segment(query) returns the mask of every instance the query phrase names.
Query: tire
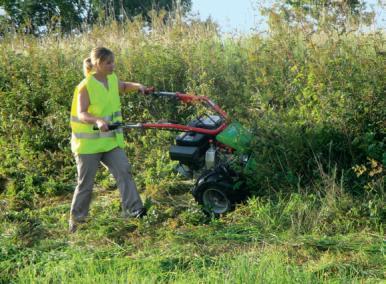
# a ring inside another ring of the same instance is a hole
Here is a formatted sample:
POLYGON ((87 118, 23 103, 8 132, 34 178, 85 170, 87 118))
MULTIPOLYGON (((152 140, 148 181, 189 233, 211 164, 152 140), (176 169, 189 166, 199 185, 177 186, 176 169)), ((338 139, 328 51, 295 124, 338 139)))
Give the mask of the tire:
POLYGON ((218 216, 226 213, 234 209, 235 205, 235 200, 233 196, 234 191, 231 184, 225 181, 211 181, 199 183, 193 190, 192 193, 195 199, 199 204, 203 206, 203 211, 211 215, 218 216))

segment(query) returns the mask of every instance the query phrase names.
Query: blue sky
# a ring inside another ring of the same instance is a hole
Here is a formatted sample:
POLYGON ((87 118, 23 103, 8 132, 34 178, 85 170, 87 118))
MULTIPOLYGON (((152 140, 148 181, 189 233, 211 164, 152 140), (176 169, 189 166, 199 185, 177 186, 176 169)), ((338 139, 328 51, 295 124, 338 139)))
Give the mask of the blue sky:
POLYGON ((258 12, 256 1, 250 0, 238 0, 234 1, 230 0, 192 0, 192 13, 198 12, 201 19, 204 20, 210 17, 219 24, 223 32, 248 32, 251 28, 255 27, 258 21, 262 19, 258 12))
MULTIPOLYGON (((204 20, 210 16, 213 20, 219 24, 222 32, 228 33, 239 32, 248 33, 252 29, 264 30, 268 27, 264 24, 264 20, 259 13, 259 7, 262 5, 257 3, 271 3, 276 1, 270 0, 261 0, 263 1, 255 0, 192 0, 192 10, 193 14, 198 12, 201 19, 204 20)), ((384 4, 383 9, 376 5, 379 0, 366 0, 368 8, 375 7, 379 7, 376 11, 376 27, 386 29, 386 0, 380 0, 380 2, 384 4)))

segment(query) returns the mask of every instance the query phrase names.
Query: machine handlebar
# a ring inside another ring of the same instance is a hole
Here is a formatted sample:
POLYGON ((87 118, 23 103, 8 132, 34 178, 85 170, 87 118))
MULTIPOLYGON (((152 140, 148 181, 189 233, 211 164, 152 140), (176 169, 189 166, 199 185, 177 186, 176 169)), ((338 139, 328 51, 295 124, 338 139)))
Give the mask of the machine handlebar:
POLYGON ((154 92, 154 89, 153 92, 145 93, 148 94, 159 97, 177 97, 177 93, 175 92, 170 92, 160 91, 154 92))
MULTIPOLYGON (((149 129, 161 129, 166 130, 187 131, 191 131, 200 133, 205 134, 214 135, 226 127, 230 120, 226 112, 223 110, 216 104, 207 97, 203 96, 199 96, 183 93, 176 92, 156 91, 154 87, 147 87, 144 92, 146 94, 160 97, 164 97, 175 98, 185 103, 203 103, 214 111, 223 118, 223 123, 216 129, 207 129, 196 127, 192 127, 179 124, 169 123, 127 123, 117 122, 109 125, 107 130, 114 130, 119 128, 130 129, 136 128, 149 129)), ((94 130, 98 130, 96 124, 93 128, 94 130)))
MULTIPOLYGON (((108 130, 114 130, 118 128, 123 126, 124 124, 120 122, 116 122, 116 123, 109 124, 108 126, 108 130)), ((93 128, 93 130, 99 130, 98 126, 96 125, 94 125, 93 128)))

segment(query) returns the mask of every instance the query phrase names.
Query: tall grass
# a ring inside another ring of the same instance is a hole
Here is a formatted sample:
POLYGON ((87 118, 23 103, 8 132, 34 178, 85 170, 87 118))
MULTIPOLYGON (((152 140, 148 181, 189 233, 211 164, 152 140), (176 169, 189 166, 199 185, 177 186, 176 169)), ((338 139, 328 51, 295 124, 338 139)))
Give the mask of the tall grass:
MULTIPOLYGON (((275 18, 270 36, 266 37, 256 35, 231 38, 221 38, 213 25, 193 22, 189 24, 177 19, 166 24, 154 15, 152 30, 145 30, 140 20, 121 25, 114 23, 107 27, 96 27, 88 33, 63 37, 54 35, 38 38, 12 34, 2 40, 1 59, 1 145, 3 149, 0 175, 4 192, 7 183, 10 191, 19 191, 16 180, 23 183, 22 187, 38 193, 63 192, 74 175, 69 147, 68 114, 73 88, 82 78, 81 63, 92 47, 100 45, 108 46, 116 53, 118 74, 121 79, 138 81, 161 90, 188 91, 212 97, 234 117, 256 131, 256 150, 260 166, 254 182, 261 187, 296 187, 298 182, 308 182, 314 178, 315 155, 324 166, 335 164, 353 190, 361 191, 365 185, 372 191, 378 191, 382 182, 385 153, 384 141, 385 93, 385 58, 377 53, 384 46, 384 34, 315 34, 311 36, 275 18), (352 169, 355 165, 366 169, 357 177, 352 169)), ((133 95, 122 98, 125 118, 131 121, 152 120, 151 114, 158 114, 158 118, 178 120, 184 114, 168 106, 133 95)), ((153 133, 142 142, 160 136, 164 137, 156 143, 163 147, 165 139, 170 143, 169 135, 153 133)), ((138 136, 132 133, 127 141, 138 146, 138 136)), ((141 153, 153 152, 145 146, 141 153)), ((154 165, 155 159, 148 163, 154 165)))

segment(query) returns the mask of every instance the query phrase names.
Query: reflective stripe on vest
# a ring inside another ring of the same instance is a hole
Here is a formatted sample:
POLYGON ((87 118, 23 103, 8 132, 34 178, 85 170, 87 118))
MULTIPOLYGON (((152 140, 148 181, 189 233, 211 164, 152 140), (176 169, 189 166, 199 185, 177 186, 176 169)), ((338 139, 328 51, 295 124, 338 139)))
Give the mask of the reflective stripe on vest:
MULTIPOLYGON (((112 122, 114 118, 122 116, 121 110, 116 112, 112 114, 114 115, 102 117, 103 120, 107 122, 112 122)), ((88 123, 82 121, 76 116, 71 116, 70 121, 73 122, 79 123, 88 124, 88 123)))
POLYGON ((113 131, 104 132, 86 133, 72 133, 73 137, 79 139, 94 139, 111 137, 115 137, 117 133, 123 133, 123 130, 121 129, 117 129, 113 131))

